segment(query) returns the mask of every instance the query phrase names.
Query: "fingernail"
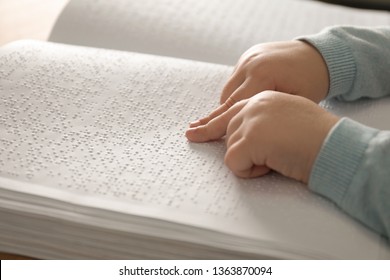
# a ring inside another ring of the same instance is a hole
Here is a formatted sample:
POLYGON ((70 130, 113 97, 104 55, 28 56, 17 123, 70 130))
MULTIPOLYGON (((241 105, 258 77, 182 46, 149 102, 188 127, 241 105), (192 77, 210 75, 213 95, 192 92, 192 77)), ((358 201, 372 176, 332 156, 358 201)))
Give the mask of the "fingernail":
POLYGON ((192 136, 191 133, 192 133, 197 129, 195 128, 190 128, 186 130, 185 135, 188 140, 192 141, 191 136, 192 136))
POLYGON ((186 132, 192 132, 197 130, 197 128, 195 127, 191 127, 189 128, 188 128, 186 132))
POLYGON ((196 127, 200 125, 201 125, 201 121, 200 120, 196 120, 198 121, 191 122, 189 126, 190 126, 190 128, 196 127))

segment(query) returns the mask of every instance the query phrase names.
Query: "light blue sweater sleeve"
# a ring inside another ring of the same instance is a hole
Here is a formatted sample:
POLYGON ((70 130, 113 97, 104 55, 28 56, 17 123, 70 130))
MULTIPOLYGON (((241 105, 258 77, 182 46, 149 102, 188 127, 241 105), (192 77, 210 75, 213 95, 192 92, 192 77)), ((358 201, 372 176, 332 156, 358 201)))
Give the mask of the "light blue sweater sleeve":
POLYGON ((328 98, 336 97, 341 100, 349 101, 358 99, 364 97, 378 98, 390 94, 390 26, 384 27, 369 28, 344 26, 338 27, 330 27, 317 34, 299 38, 298 39, 311 43, 322 55, 327 65, 330 79, 330 86, 328 94, 328 98))
MULTIPOLYGON (((313 167, 309 181, 309 187, 314 191, 328 198, 349 214, 380 234, 388 238, 390 237, 390 131, 382 131, 368 127, 347 118, 342 118, 331 130, 324 143, 313 167)), ((379 98, 390 94, 390 27, 367 28, 349 27, 331 27, 316 35, 298 38, 308 42, 317 48, 325 60, 328 67, 330 79, 330 86, 328 98, 334 97, 346 101, 353 100, 363 97, 379 98)))

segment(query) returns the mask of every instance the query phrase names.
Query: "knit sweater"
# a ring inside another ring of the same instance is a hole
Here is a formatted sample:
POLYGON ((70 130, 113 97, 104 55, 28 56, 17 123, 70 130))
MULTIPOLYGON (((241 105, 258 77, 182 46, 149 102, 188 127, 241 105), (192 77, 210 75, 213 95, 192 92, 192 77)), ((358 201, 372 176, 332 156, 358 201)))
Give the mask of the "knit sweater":
MULTIPOLYGON (((378 233, 388 238, 390 237, 390 131, 383 131, 366 126, 347 118, 342 118, 332 129, 325 140, 318 156, 312 169, 309 181, 309 188, 315 192, 326 197, 334 202, 347 213, 378 233)), ((335 98, 346 101, 356 100, 362 97, 379 98, 390 94, 390 27, 364 28, 344 26, 326 28, 321 33, 297 38, 311 44, 321 53, 327 65, 330 79, 330 86, 327 98, 335 98)))

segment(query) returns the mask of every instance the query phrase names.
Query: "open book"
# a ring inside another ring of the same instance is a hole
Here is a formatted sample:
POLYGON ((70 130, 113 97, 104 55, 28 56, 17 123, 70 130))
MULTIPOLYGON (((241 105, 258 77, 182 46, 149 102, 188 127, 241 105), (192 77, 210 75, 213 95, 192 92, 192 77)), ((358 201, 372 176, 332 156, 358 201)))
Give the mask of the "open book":
MULTIPOLYGON (((275 173, 256 179, 246 180, 235 177, 223 163, 225 148, 223 140, 201 144, 189 143, 184 136, 188 123, 210 112, 218 103, 220 91, 240 54, 253 44, 269 41, 290 39, 303 34, 318 32, 325 26, 337 24, 381 25, 390 23, 389 13, 358 10, 309 1, 295 0, 202 0, 116 1, 74 0, 69 3, 54 26, 49 42, 25 41, 14 42, 0 48, 0 250, 42 258, 144 259, 151 258, 200 258, 375 259, 390 258, 389 245, 385 240, 348 216, 327 200, 308 191, 304 185, 275 173)), ((390 129, 388 118, 390 98, 379 101, 368 100, 352 103, 327 102, 322 105, 334 112, 382 129, 390 129)))

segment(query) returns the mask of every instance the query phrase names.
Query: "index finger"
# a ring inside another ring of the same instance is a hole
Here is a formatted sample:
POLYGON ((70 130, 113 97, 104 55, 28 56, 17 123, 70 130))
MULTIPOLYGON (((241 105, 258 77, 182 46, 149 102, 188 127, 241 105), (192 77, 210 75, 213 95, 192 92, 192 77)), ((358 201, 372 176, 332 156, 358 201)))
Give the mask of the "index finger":
POLYGON ((228 98, 225 103, 224 103, 211 112, 208 116, 191 123, 190 124, 190 128, 193 128, 201 125, 205 125, 215 118, 227 111, 230 108, 236 103, 234 99, 232 98, 228 98))
POLYGON ((190 127, 186 132, 186 136, 190 141, 195 142, 205 142, 219 139, 226 134, 227 127, 231 119, 244 107, 248 100, 244 100, 244 101, 237 103, 231 107, 225 112, 219 115, 211 120, 205 124, 194 127, 190 127))
POLYGON ((270 87, 257 83, 254 78, 249 78, 243 82, 227 99, 223 104, 213 111, 206 117, 199 120, 191 123, 190 126, 191 128, 206 124, 212 120, 225 112, 237 102, 247 99, 251 97, 257 93, 263 91, 263 88, 266 89, 270 87))

